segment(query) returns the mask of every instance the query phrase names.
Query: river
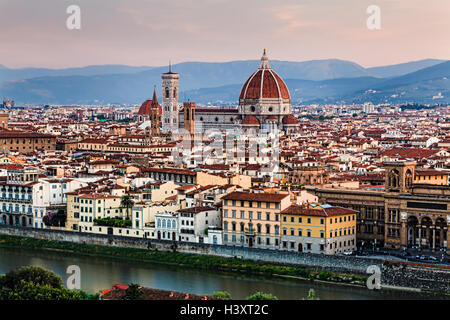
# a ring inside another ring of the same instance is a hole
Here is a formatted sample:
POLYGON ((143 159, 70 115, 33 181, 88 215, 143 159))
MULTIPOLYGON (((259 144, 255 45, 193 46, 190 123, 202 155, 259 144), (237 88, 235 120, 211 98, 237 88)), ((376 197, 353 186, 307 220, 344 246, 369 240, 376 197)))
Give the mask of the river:
POLYGON ((281 299, 300 299, 307 296, 309 289, 313 288, 319 298, 324 300, 333 299, 355 300, 360 299, 426 299, 433 298, 433 296, 410 292, 383 290, 376 291, 340 285, 334 285, 314 283, 307 281, 287 280, 276 278, 251 277, 226 273, 211 272, 185 268, 111 258, 95 257, 49 251, 35 251, 28 249, 18 249, 0 248, 0 274, 13 270, 22 266, 34 265, 39 266, 52 270, 62 278, 65 284, 67 279, 66 270, 69 265, 78 265, 81 270, 81 289, 87 292, 93 293, 103 289, 109 289, 114 284, 119 283, 123 284, 136 283, 146 287, 200 294, 211 294, 217 291, 229 291, 234 299, 242 299, 258 291, 271 293, 281 299))

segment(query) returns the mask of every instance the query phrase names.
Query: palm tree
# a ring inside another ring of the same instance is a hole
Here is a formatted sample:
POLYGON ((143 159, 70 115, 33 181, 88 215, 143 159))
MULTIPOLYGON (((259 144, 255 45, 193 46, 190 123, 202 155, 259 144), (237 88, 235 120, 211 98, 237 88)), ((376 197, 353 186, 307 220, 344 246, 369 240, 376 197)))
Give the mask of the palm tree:
POLYGON ((132 198, 129 194, 122 196, 121 201, 121 207, 127 209, 127 214, 126 219, 129 220, 129 209, 133 207, 134 206, 134 202, 132 198))

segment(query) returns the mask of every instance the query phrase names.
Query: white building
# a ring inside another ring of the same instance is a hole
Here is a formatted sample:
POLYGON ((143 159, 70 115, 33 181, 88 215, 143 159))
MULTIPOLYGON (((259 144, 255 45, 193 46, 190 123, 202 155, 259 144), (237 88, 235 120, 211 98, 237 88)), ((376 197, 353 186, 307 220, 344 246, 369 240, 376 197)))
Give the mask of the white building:
POLYGON ((215 209, 211 207, 193 207, 179 210, 179 241, 183 241, 201 243, 208 243, 209 239, 208 235, 209 231, 209 227, 217 227, 221 226, 221 218, 219 212, 215 209))
POLYGON ((32 226, 35 228, 45 228, 43 218, 50 212, 56 213, 58 210, 62 210, 66 211, 67 193, 88 185, 88 183, 80 179, 66 179, 68 178, 54 179, 45 178, 43 179, 39 179, 38 182, 33 185, 32 192, 32 203, 33 221, 32 226))

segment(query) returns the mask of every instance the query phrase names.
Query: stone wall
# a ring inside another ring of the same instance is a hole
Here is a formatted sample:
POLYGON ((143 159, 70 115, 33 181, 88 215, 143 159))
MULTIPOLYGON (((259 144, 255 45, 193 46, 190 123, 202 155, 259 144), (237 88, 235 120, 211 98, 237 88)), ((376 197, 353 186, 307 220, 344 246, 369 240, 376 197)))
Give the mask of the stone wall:
MULTIPOLYGON (((372 265, 378 266, 381 271, 381 284, 393 287, 412 288, 431 290, 439 290, 449 292, 450 276, 450 270, 441 270, 412 266, 398 267, 386 266, 382 264, 382 260, 376 259, 341 256, 330 256, 319 254, 302 253, 276 250, 248 248, 233 246, 176 242, 175 248, 178 252, 226 257, 234 257, 290 265, 302 266, 314 269, 365 274, 368 267, 372 265)), ((74 242, 82 244, 92 244, 99 245, 167 251, 173 251, 175 242, 171 241, 135 238, 66 231, 38 229, 0 225, 0 234, 48 240, 74 242)))
MULTIPOLYGON (((260 261, 291 265, 304 266, 309 268, 358 273, 362 274, 366 272, 368 266, 373 265, 381 266, 381 260, 339 256, 331 256, 319 254, 303 253, 264 249, 249 248, 234 246, 204 244, 181 242, 176 242, 176 251, 184 253, 198 254, 228 257, 235 257, 260 261)), ((0 234, 26 237, 49 240, 74 242, 82 244, 90 244, 121 247, 147 249, 165 251, 173 251, 174 241, 134 238, 128 237, 66 231, 17 227, 0 225, 0 234)))

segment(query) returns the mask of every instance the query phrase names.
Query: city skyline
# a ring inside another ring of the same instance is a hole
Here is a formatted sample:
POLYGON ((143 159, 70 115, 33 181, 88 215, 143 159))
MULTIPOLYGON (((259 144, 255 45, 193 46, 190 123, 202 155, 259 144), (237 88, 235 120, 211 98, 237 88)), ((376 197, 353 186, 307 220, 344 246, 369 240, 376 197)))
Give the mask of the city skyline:
POLYGON ((173 64, 190 61, 219 62, 238 60, 255 60, 255 53, 266 47, 272 59, 290 61, 320 60, 333 58, 355 62, 364 67, 388 65, 430 58, 447 60, 450 55, 446 32, 450 27, 450 22, 447 18, 450 11, 450 2, 441 0, 432 0, 424 8, 418 0, 407 1, 381 0, 376 2, 350 0, 342 4, 327 0, 317 1, 284 1, 280 3, 273 1, 258 2, 253 0, 242 3, 218 0, 186 1, 172 1, 168 3, 159 0, 139 1, 102 1, 92 2, 80 0, 75 3, 67 1, 58 2, 47 0, 34 3, 4 0, 0 4, 0 10, 7 12, 9 19, 0 20, 0 42, 10 44, 0 49, 0 64, 10 68, 36 67, 53 68, 77 67, 104 64, 122 64, 138 66, 165 66, 171 60, 173 64), (67 7, 75 4, 81 8, 81 30, 70 30, 66 27, 67 7), (370 15, 366 11, 370 5, 378 5, 381 11, 381 30, 368 30, 366 21, 370 15))

